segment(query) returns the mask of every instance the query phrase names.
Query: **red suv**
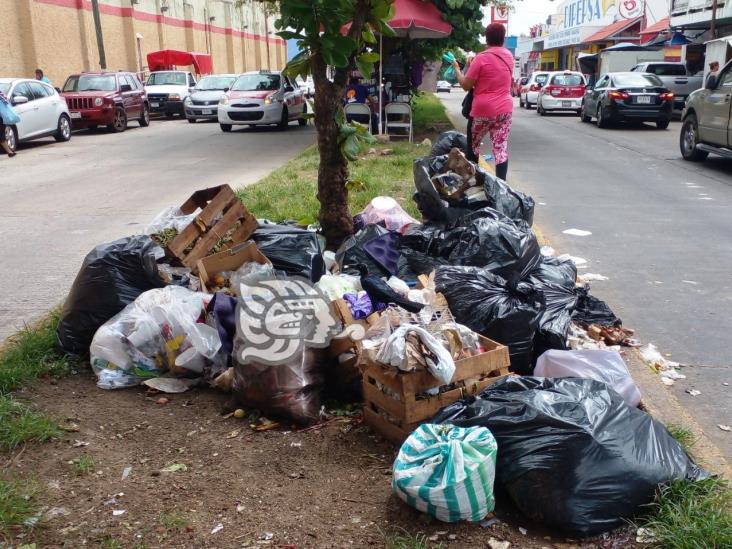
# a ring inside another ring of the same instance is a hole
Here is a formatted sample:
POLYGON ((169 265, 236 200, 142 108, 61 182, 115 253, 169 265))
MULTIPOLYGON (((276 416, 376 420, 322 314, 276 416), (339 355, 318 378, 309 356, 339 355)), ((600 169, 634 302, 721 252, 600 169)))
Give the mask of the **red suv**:
POLYGON ((135 74, 127 72, 88 72, 69 76, 65 83, 61 94, 67 102, 74 128, 95 128, 100 125, 106 125, 111 131, 121 132, 126 130, 129 120, 136 119, 142 127, 147 127, 151 119, 147 94, 142 84, 135 74))

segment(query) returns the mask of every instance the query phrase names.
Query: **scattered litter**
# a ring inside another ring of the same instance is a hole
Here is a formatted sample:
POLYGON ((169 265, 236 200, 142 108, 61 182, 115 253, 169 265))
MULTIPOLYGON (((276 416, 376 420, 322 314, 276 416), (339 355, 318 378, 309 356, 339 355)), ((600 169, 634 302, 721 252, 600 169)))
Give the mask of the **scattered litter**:
POLYGON ((645 528, 638 528, 636 535, 636 543, 648 544, 656 542, 657 538, 651 529, 645 528))
POLYGON ((123 481, 127 479, 132 471, 133 467, 130 465, 131 466, 126 466, 123 470, 121 480, 123 480, 123 481))
POLYGON ((701 394, 701 391, 692 389, 687 389, 686 392, 693 397, 695 397, 701 394))
POLYGON ((72 445, 73 448, 85 447, 89 446, 90 443, 85 441, 77 440, 76 439, 72 445))
POLYGON ((492 537, 488 539, 488 544, 491 549, 509 549, 510 545, 511 545, 509 541, 502 541, 492 537))
POLYGON ((169 399, 165 397, 160 397, 160 398, 156 400, 156 404, 161 406, 166 405, 169 401, 169 399))
POLYGON ((242 409, 238 409, 234 411, 233 416, 236 418, 240 419, 245 417, 246 416, 246 412, 242 409))
POLYGON ((64 507, 54 507, 50 509, 45 513, 46 518, 50 520, 59 516, 66 516, 72 513, 66 508, 64 507))
POLYGON ((175 472, 185 472, 189 469, 188 468, 185 464, 181 463, 174 463, 172 464, 167 466, 162 469, 162 472, 174 473, 175 472))
POLYGON ((70 432, 79 432, 80 428, 78 424, 71 422, 64 425, 61 427, 63 431, 70 432))
MULTIPOLYGON (((172 393, 172 394, 185 392, 199 383, 199 379, 188 379, 164 377, 158 377, 143 381, 143 385, 164 393, 172 393)), ((158 400, 168 400, 163 397, 158 400)))
POLYGON ((702 200, 713 201, 714 199, 710 197, 700 197, 697 199, 702 200))
POLYGON ((111 496, 111 498, 102 503, 104 504, 102 505, 107 506, 114 505, 118 502, 118 498, 120 498, 124 496, 124 492, 120 492, 111 496))
POLYGON ((651 368, 655 372, 661 376, 661 380, 665 385, 670 386, 674 384, 676 380, 685 379, 686 375, 680 374, 677 370, 679 363, 670 361, 663 357, 654 344, 649 344, 639 349, 642 358, 651 368))
POLYGON ((119 516, 123 515, 128 511, 119 509, 120 510, 113 510, 112 513, 113 516, 119 516))
POLYGON ((261 538, 262 539, 266 541, 272 540, 274 537, 274 533, 270 532, 265 532, 261 538))
POLYGON ((573 228, 562 231, 564 232, 562 233, 567 235, 583 237, 592 235, 592 232, 584 230, 573 228))
POLYGON ((237 513, 241 513, 245 511, 246 507, 242 504, 237 504, 237 505, 236 509, 237 513))
POLYGON ((226 437, 227 439, 231 439, 235 438, 240 434, 241 430, 234 430, 227 434, 226 437))
POLYGON ((224 527, 222 523, 218 523, 211 531, 211 534, 215 534, 221 531, 224 527))
POLYGON ((526 528, 520 527, 519 526, 519 530, 522 535, 527 535, 528 532, 526 528))
POLYGON ((480 522, 480 526, 484 528, 488 528, 496 524, 500 523, 500 520, 496 518, 492 518, 490 519, 484 520, 480 522))
POLYGON ((291 442, 290 446, 292 447, 296 447, 298 448, 302 447, 302 443, 300 442, 291 442))
POLYGON ((541 255, 542 255, 546 257, 553 257, 555 254, 555 249, 550 246, 546 245, 541 247, 540 251, 541 255))
POLYGON ((729 386, 729 383, 727 382, 723 382, 722 385, 725 386, 729 386))
POLYGON ((596 281, 606 281, 610 279, 608 277, 600 274, 592 273, 585 273, 578 276, 578 283, 583 284, 596 281))
POLYGON ((682 283, 693 285, 698 285, 698 282, 690 280, 682 280, 682 283))
POLYGON ((718 424, 718 428, 724 431, 728 432, 732 431, 732 427, 728 426, 730 425, 718 424))
POLYGON ((453 534, 449 534, 451 535, 448 535, 448 539, 452 541, 456 540, 457 539, 457 535, 453 534))

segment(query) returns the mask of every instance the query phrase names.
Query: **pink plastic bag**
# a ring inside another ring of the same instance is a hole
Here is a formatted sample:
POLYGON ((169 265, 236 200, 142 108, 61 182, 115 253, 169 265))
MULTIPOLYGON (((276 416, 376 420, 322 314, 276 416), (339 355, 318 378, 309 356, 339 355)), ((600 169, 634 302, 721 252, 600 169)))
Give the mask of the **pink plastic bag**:
POLYGON ((402 228, 407 225, 414 223, 418 223, 418 221, 407 214, 395 200, 389 197, 375 197, 363 211, 361 216, 365 224, 375 224, 383 222, 388 230, 401 232, 402 228))

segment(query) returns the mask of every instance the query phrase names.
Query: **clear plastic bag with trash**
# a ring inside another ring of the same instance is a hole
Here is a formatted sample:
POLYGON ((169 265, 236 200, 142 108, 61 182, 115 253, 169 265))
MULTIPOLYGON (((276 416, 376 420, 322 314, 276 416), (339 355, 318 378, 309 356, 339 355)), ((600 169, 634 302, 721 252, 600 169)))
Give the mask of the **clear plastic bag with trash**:
POLYGON ((161 211, 144 229, 144 234, 149 235, 157 234, 166 230, 172 229, 178 232, 182 232, 186 227, 196 219, 200 212, 198 209, 191 214, 185 215, 179 207, 171 206, 161 211))

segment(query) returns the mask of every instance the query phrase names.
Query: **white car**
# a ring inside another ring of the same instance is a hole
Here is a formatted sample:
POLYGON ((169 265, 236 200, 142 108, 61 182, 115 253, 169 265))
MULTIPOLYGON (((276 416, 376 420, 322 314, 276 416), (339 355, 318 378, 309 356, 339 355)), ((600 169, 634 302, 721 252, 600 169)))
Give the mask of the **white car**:
POLYGON ((582 108, 582 101, 585 93, 586 83, 584 75, 579 72, 567 71, 550 73, 546 83, 542 88, 539 93, 537 105, 537 113, 543 116, 552 111, 573 111, 579 114, 582 108))
POLYGON ((296 82, 303 91, 306 97, 312 98, 315 94, 315 89, 314 82, 311 76, 308 76, 306 80, 303 81, 299 76, 296 82))
POLYGON ((5 138, 12 150, 16 149, 18 143, 51 136, 60 142, 69 141, 71 137, 71 119, 67 103, 51 85, 32 79, 22 79, 0 78, 0 89, 10 102, 20 119, 19 125, 5 125, 5 138))
POLYGON ((151 113, 163 113, 168 119, 177 114, 186 117, 184 102, 196 85, 196 81, 192 73, 187 71, 172 71, 155 71, 149 75, 145 85, 151 113))
POLYGON ((452 88, 452 86, 449 82, 445 81, 438 81, 436 87, 436 91, 439 92, 446 92, 450 93, 452 88))
POLYGON ((528 109, 537 104, 539 92, 548 79, 549 71, 533 72, 526 83, 522 86, 519 99, 520 99, 520 106, 528 109))
POLYGON ((229 90, 220 100, 218 111, 218 118, 222 131, 229 133, 234 125, 276 125, 283 130, 287 129, 291 121, 297 120, 301 126, 307 125, 307 119, 303 116, 308 111, 303 91, 280 72, 258 71, 240 75, 229 90))

